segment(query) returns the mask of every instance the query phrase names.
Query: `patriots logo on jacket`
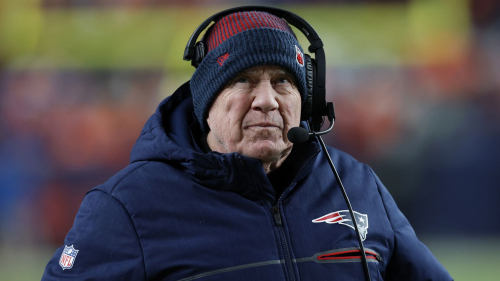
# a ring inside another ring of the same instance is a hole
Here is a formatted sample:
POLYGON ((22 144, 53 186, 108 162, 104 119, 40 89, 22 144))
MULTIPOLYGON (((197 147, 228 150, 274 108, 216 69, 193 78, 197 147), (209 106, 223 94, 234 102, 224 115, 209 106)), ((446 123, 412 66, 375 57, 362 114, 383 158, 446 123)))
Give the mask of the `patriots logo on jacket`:
MULTIPOLYGON (((330 224, 336 224, 336 223, 348 226, 354 229, 354 225, 353 224, 352 219, 348 210, 342 210, 327 214, 311 221, 314 223, 320 223, 324 222, 330 224)), ((358 212, 353 211, 359 231, 363 242, 366 238, 368 226, 368 217, 366 214, 362 214, 358 212)))

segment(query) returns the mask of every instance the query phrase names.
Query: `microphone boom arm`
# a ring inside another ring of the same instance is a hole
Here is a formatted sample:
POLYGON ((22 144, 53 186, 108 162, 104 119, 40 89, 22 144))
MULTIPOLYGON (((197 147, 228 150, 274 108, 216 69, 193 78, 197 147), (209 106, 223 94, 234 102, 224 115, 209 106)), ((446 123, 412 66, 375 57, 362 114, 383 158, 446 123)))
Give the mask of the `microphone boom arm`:
POLYGON ((355 218, 353 209, 344 187, 337 171, 330 156, 322 138, 318 134, 317 138, 320 143, 323 150, 325 154, 329 164, 336 179, 337 180, 342 193, 346 204, 350 213, 356 234, 357 239, 360 246, 361 257, 363 266, 363 270, 365 275, 366 280, 370 281, 371 280, 369 272, 368 263, 366 257, 364 245, 358 228, 357 222, 355 218))
POLYGON ((329 127, 326 130, 318 132, 313 132, 315 131, 309 132, 309 136, 318 136, 323 135, 331 131, 334 125, 334 119, 332 119, 331 118, 330 123, 329 127))
POLYGON ((334 109, 333 102, 328 102, 326 108, 326 114, 325 114, 330 122, 330 124, 328 128, 326 130, 317 132, 314 131, 314 127, 312 125, 311 127, 308 120, 308 125, 310 129, 309 136, 319 136, 327 133, 331 131, 334 125, 335 119, 335 113, 334 109))
POLYGON ((371 280, 364 246, 358 227, 357 222, 355 218, 354 211, 351 204, 339 175, 331 158, 324 142, 320 135, 326 134, 331 131, 334 125, 335 118, 335 114, 332 102, 327 102, 326 115, 330 123, 329 127, 325 131, 315 132, 314 127, 309 124, 309 121, 307 121, 310 131, 308 137, 315 136, 320 144, 323 150, 334 175, 338 183, 352 219, 356 235, 360 248, 362 264, 365 277, 367 281, 371 280))

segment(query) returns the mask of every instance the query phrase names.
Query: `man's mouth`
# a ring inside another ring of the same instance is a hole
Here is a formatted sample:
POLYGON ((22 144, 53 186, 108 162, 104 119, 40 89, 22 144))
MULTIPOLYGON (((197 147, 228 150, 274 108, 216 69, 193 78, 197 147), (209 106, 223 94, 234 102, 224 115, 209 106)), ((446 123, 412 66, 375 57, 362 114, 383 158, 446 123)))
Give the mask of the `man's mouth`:
POLYGON ((252 124, 246 127, 249 128, 276 128, 281 129, 281 126, 277 124, 272 123, 262 122, 263 123, 258 123, 252 124))

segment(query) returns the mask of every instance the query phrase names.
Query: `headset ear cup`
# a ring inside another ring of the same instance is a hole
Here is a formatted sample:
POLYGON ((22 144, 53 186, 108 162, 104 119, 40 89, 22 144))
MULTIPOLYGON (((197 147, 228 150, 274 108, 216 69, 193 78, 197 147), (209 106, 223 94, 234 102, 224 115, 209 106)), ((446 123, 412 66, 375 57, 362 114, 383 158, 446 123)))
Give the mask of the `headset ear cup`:
POLYGON ((304 121, 309 120, 312 116, 313 91, 314 75, 314 60, 307 54, 304 55, 305 59, 306 82, 307 89, 306 98, 302 105, 301 112, 301 120, 304 121))
POLYGON ((191 63, 196 69, 205 56, 205 44, 202 42, 204 41, 200 41, 195 44, 195 56, 192 60, 191 63))

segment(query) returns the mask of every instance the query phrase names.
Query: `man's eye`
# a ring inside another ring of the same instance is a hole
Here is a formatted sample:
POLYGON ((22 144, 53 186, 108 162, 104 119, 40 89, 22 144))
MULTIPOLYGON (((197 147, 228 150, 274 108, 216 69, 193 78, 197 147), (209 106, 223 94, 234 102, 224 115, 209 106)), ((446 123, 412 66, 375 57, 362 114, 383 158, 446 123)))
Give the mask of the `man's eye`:
POLYGON ((238 83, 247 83, 249 82, 247 78, 243 77, 238 77, 240 78, 237 78, 235 82, 238 83))
POLYGON ((290 79, 283 77, 281 78, 280 78, 276 81, 280 84, 283 84, 290 83, 290 79))

